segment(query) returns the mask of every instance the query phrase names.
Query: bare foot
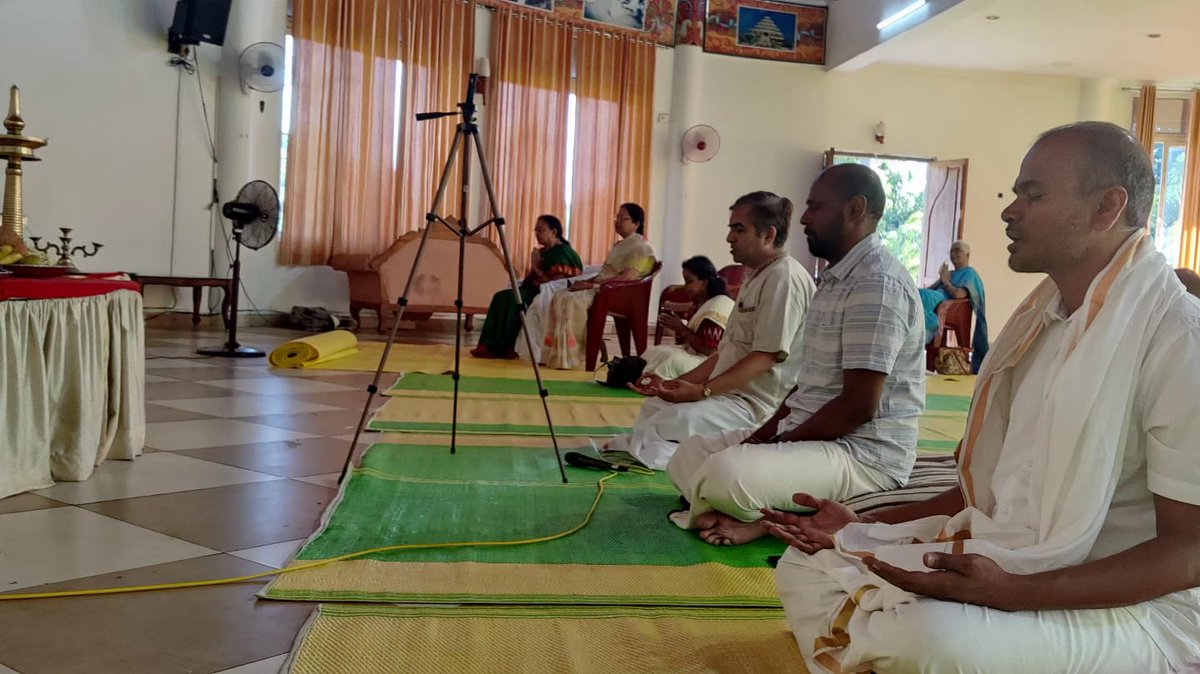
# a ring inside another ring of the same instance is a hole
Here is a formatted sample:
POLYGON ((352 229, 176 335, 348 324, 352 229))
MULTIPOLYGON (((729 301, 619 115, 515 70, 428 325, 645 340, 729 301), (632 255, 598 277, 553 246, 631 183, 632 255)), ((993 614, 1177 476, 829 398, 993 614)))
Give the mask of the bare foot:
POLYGON ((697 521, 699 538, 712 545, 738 545, 748 543, 764 536, 768 533, 761 521, 749 522, 742 522, 722 513, 714 512, 703 514, 697 521), (710 520, 709 515, 714 515, 710 520))

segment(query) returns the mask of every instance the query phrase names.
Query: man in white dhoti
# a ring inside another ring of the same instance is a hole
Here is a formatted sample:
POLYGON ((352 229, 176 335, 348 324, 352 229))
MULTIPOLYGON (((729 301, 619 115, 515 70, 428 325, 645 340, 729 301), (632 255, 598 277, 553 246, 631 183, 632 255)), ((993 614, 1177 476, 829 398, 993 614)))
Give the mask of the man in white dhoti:
POLYGON ((674 522, 683 528, 698 529, 701 539, 713 544, 740 544, 767 535, 759 513, 763 507, 786 508, 797 489, 827 498, 844 499, 863 493, 893 489, 906 483, 916 458, 917 420, 924 407, 924 317, 917 288, 907 268, 883 246, 875 232, 886 202, 883 186, 873 169, 855 163, 830 167, 813 184, 802 219, 811 253, 831 263, 823 274, 804 328, 796 389, 768 422, 759 428, 728 429, 689 438, 677 450, 667 470, 689 504, 689 510, 671 515, 674 522))
POLYGON ((645 402, 631 434, 615 437, 605 449, 628 452, 646 466, 658 470, 665 468, 679 442, 698 433, 757 426, 774 411, 797 378, 800 333, 815 286, 810 274, 783 248, 788 236, 793 209, 791 201, 772 193, 760 191, 741 196, 731 207, 727 239, 733 259, 753 270, 739 292, 737 304, 716 352, 696 368, 674 380, 663 381, 652 377, 650 382, 637 385, 638 390, 653 397, 645 402))
POLYGON ((1156 183, 1149 159, 1137 140, 1115 124, 1085 122, 1052 130, 1040 137, 1023 161, 1014 189, 1017 198, 1003 211, 1013 271, 1049 274, 1013 315, 983 365, 958 457, 961 486, 925 502, 901 506, 861 519, 835 502, 797 493, 795 503, 817 510, 809 517, 766 511, 772 532, 792 544, 777 569, 777 581, 792 629, 811 671, 1134 672, 1200 671, 1200 413, 1200 302, 1189 296, 1144 232, 1156 183))

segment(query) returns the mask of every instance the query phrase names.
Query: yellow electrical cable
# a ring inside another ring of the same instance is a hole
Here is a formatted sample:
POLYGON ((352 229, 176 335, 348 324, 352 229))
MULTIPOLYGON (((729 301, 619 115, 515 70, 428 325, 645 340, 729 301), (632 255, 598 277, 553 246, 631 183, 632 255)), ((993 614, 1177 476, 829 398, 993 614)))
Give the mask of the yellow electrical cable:
MULTIPOLYGON (((596 495, 583 520, 572 528, 558 533, 536 538, 511 541, 482 541, 415 544, 403 544, 379 547, 346 554, 332 558, 250 575, 217 579, 151 585, 35 593, 0 595, 0 601, 86 596, 191 588, 239 583, 277 575, 310 569, 371 554, 399 550, 413 550, 466 547, 498 547, 534 544, 564 538, 580 531, 590 523, 605 491, 605 483, 621 473, 611 472, 598 481, 596 495)), ((630 466, 631 471, 652 474, 654 472, 636 466, 630 466)))

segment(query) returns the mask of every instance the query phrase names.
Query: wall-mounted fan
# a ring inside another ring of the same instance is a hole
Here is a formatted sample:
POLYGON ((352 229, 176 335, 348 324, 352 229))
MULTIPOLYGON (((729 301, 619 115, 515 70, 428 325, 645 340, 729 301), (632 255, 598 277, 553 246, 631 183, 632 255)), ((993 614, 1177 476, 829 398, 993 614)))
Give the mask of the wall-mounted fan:
POLYGON ((257 179, 242 187, 234 200, 223 204, 222 214, 233 222, 234 256, 232 268, 231 286, 227 291, 229 295, 228 340, 223 346, 198 349, 199 355, 241 358, 264 357, 264 351, 251 347, 243 347, 237 341, 238 300, 240 295, 241 281, 240 253, 243 246, 255 250, 265 247, 274 237, 277 229, 280 205, 276 191, 270 184, 257 179))
POLYGON ((249 46, 239 55, 238 64, 241 85, 244 93, 247 89, 268 93, 280 91, 284 84, 284 68, 285 50, 280 44, 269 42, 259 42, 249 46))
POLYGON ((720 147, 720 136, 713 127, 705 125, 698 125, 690 128, 682 135, 681 146, 683 159, 687 162, 707 162, 716 156, 720 147))

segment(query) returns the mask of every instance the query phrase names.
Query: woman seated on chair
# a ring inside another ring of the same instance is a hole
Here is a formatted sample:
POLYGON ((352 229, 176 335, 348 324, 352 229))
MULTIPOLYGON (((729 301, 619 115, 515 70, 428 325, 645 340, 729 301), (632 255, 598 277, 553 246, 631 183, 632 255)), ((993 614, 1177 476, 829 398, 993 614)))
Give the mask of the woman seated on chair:
MULTIPOLYGON (((583 267, 580 257, 563 236, 563 227, 561 221, 553 215, 540 215, 537 220, 534 232, 539 247, 532 252, 531 269, 519 287, 521 303, 526 306, 538 295, 542 285, 553 280, 569 278, 582 273, 583 267)), ((517 358, 514 347, 521 330, 520 308, 510 287, 505 287, 493 296, 480 336, 478 346, 470 352, 476 358, 517 358)))
POLYGON ((709 258, 696 255, 682 263, 684 281, 683 288, 694 302, 686 309, 696 309, 689 321, 685 322, 668 307, 660 307, 659 323, 675 333, 675 344, 661 344, 650 347, 642 356, 646 362, 644 373, 655 374, 664 379, 674 379, 694 369, 715 351, 723 335, 728 320, 736 302, 726 293, 726 284, 709 258))
POLYGON ((593 278, 577 282, 569 287, 569 291, 555 295, 551 303, 542 353, 545 364, 558 369, 572 369, 584 364, 588 311, 600 286, 607 282, 636 280, 647 276, 653 269, 655 262, 655 251, 642 235, 644 231, 644 210, 637 204, 627 203, 620 206, 614 220, 614 227, 620 239, 612 248, 600 273, 593 278))
POLYGON ((941 266, 939 280, 929 287, 919 291, 924 309, 927 345, 935 338, 939 325, 936 307, 949 299, 969 299, 975 313, 975 326, 972 338, 972 372, 977 373, 984 357, 989 349, 987 324, 985 313, 985 298, 984 287, 980 276, 969 264, 970 246, 960 239, 951 246, 950 259, 954 267, 953 272, 945 263, 941 266))

